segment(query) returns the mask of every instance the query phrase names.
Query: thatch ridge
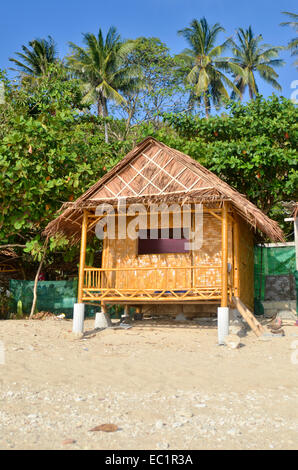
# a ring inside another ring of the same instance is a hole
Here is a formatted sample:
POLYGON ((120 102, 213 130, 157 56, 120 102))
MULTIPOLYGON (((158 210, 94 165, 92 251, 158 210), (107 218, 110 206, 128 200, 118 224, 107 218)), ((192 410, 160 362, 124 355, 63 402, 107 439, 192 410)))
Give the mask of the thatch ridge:
POLYGON ((153 144, 164 150, 178 162, 185 166, 195 173, 206 183, 206 187, 188 191, 179 191, 170 193, 135 196, 126 198, 127 203, 142 202, 145 204, 152 202, 191 202, 212 203, 216 202, 229 201, 241 217, 249 223, 254 229, 258 229, 273 241, 283 241, 283 233, 278 224, 267 216, 244 196, 230 186, 209 170, 193 159, 189 156, 158 141, 152 137, 147 137, 135 147, 113 168, 73 203, 65 203, 62 207, 63 213, 47 225, 44 233, 51 236, 60 233, 76 242, 80 237, 80 221, 82 214, 83 208, 95 208, 101 203, 107 202, 114 205, 118 202, 117 198, 106 198, 94 199, 95 194, 136 157, 143 152, 153 144))

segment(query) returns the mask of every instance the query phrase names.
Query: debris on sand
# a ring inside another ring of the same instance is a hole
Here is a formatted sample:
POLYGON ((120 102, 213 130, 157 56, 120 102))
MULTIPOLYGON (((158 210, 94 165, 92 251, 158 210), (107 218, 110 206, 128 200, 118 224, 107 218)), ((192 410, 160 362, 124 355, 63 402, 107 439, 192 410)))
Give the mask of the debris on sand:
POLYGON ((271 333, 276 336, 285 336, 285 332, 284 329, 279 329, 277 330, 271 330, 271 333))
POLYGON ((75 443, 77 442, 73 439, 67 439, 63 441, 62 444, 63 445, 70 445, 75 443))
POLYGON ((90 432, 95 432, 99 431, 106 432, 115 432, 120 429, 119 428, 117 425, 113 424, 102 424, 100 425, 95 427, 90 430, 90 432))
POLYGON ((36 313, 31 317, 31 319, 36 320, 56 319, 57 318, 55 314, 50 312, 45 311, 41 311, 36 313))
POLYGON ((234 334, 229 334, 231 335, 227 335, 224 339, 225 344, 231 349, 238 349, 240 346, 240 338, 238 335, 234 334))

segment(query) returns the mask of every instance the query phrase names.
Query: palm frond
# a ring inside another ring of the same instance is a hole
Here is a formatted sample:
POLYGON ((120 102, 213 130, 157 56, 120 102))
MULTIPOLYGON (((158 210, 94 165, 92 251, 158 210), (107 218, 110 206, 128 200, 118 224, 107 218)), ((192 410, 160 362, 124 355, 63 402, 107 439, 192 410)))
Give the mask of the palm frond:
POLYGON ((37 78, 37 77, 45 74, 47 70, 49 65, 57 61, 57 48, 55 43, 52 37, 50 36, 46 39, 35 39, 29 42, 28 47, 22 44, 22 53, 16 51, 16 54, 20 60, 12 58, 9 58, 10 62, 12 62, 19 68, 15 69, 11 69, 19 72, 23 75, 28 75, 37 78))
POLYGON ((97 35, 88 32, 83 35, 84 48, 70 42, 71 54, 67 59, 69 65, 72 69, 82 80, 84 84, 86 93, 85 99, 92 98, 93 102, 97 102, 99 112, 107 112, 106 100, 110 100, 122 105, 125 101, 121 93, 124 89, 127 94, 131 90, 136 90, 138 86, 142 87, 141 73, 140 68, 133 65, 127 65, 126 58, 135 49, 135 41, 122 41, 115 27, 111 26, 108 31, 105 38, 100 28, 97 35))
MULTIPOLYGON (((271 46, 273 45, 263 43, 262 35, 254 35, 251 26, 246 30, 239 28, 236 35, 237 41, 232 43, 232 51, 234 56, 230 61, 236 65, 233 71, 235 76, 234 83, 237 88, 243 91, 247 88, 249 89, 249 93, 251 98, 255 97, 258 93, 258 87, 255 79, 254 72, 258 71, 262 79, 271 84, 274 88, 278 89, 279 85, 275 79, 279 76, 273 68, 284 65, 284 61, 279 58, 279 54, 282 49, 284 49, 283 46, 271 46), (243 70, 242 76, 238 68, 236 67, 241 67, 243 70)), ((235 97, 235 93, 232 93, 231 97, 235 97)))

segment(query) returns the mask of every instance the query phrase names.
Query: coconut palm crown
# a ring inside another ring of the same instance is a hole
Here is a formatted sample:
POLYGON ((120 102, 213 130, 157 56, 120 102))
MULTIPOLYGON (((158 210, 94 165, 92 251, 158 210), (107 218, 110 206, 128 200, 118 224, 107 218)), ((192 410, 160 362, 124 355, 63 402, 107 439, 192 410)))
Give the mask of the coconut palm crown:
POLYGON ((186 76, 186 81, 191 88, 190 99, 191 103, 203 101, 204 104, 206 117, 208 118, 212 102, 216 107, 219 106, 223 98, 229 98, 229 93, 226 88, 232 88, 235 94, 240 95, 240 91, 227 76, 222 71, 232 72, 241 74, 241 70, 236 64, 232 63, 228 57, 222 57, 222 53, 227 49, 230 43, 230 38, 220 45, 216 45, 216 43, 219 33, 224 32, 224 28, 218 23, 213 25, 209 25, 205 17, 199 20, 195 19, 191 22, 190 27, 178 31, 178 34, 183 36, 189 44, 190 48, 184 50, 177 58, 181 63, 181 69, 184 69, 186 76))
MULTIPOLYGON (((256 77, 256 73, 266 82, 270 84, 276 90, 281 91, 281 87, 277 80, 279 76, 274 68, 284 65, 284 61, 279 58, 279 52, 284 48, 281 46, 272 46, 268 44, 264 44, 262 35, 255 36, 251 27, 245 30, 241 28, 237 31, 236 37, 236 41, 232 41, 232 49, 234 57, 232 61, 242 69, 242 73, 235 75, 235 84, 243 97, 244 92, 248 89, 250 98, 254 99, 259 92, 256 77)), ((232 99, 236 96, 232 91, 232 99)))
POLYGON ((22 45, 22 52, 17 52, 15 53, 18 58, 8 58, 18 68, 11 68, 11 70, 18 71, 23 79, 34 79, 46 74, 50 64, 57 62, 58 58, 56 45, 52 37, 50 36, 46 39, 35 39, 29 42, 29 46, 22 45))
POLYGON ((104 39, 102 31, 100 28, 97 36, 90 33, 83 34, 83 41, 86 47, 82 47, 70 42, 71 54, 67 59, 69 66, 73 71, 82 81, 85 93, 85 101, 96 103, 98 115, 104 117, 108 117, 108 101, 110 100, 119 104, 123 103, 125 100, 121 93, 131 90, 139 85, 139 71, 137 67, 129 65, 127 59, 129 53, 133 51, 135 44, 133 41, 122 41, 115 27, 111 27, 104 39))
MULTIPOLYGON (((291 18, 291 21, 283 22, 282 21, 281 26, 288 26, 292 27, 295 31, 297 34, 298 32, 298 14, 293 13, 289 12, 283 12, 283 13, 291 18)), ((288 47, 292 54, 292 56, 297 56, 298 54, 298 37, 295 37, 289 42, 288 47)), ((298 60, 294 61, 294 65, 298 68, 298 60)))

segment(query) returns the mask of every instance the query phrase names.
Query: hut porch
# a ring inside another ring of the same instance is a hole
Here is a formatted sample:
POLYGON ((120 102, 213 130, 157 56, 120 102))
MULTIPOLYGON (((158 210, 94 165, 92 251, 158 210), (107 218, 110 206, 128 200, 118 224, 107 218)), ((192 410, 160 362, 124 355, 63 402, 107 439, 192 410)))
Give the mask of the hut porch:
POLYGON ((110 239, 106 236, 103 241, 102 267, 85 266, 87 235, 102 218, 85 209, 82 221, 81 252, 79 279, 79 291, 78 296, 79 302, 94 302, 139 304, 152 303, 218 303, 225 307, 232 300, 232 296, 239 296, 239 263, 238 256, 239 248, 237 215, 233 215, 233 211, 228 209, 228 203, 213 205, 212 210, 204 206, 203 215, 203 223, 204 239, 202 247, 198 250, 190 250, 184 253, 142 254, 138 254, 138 239, 110 239))

